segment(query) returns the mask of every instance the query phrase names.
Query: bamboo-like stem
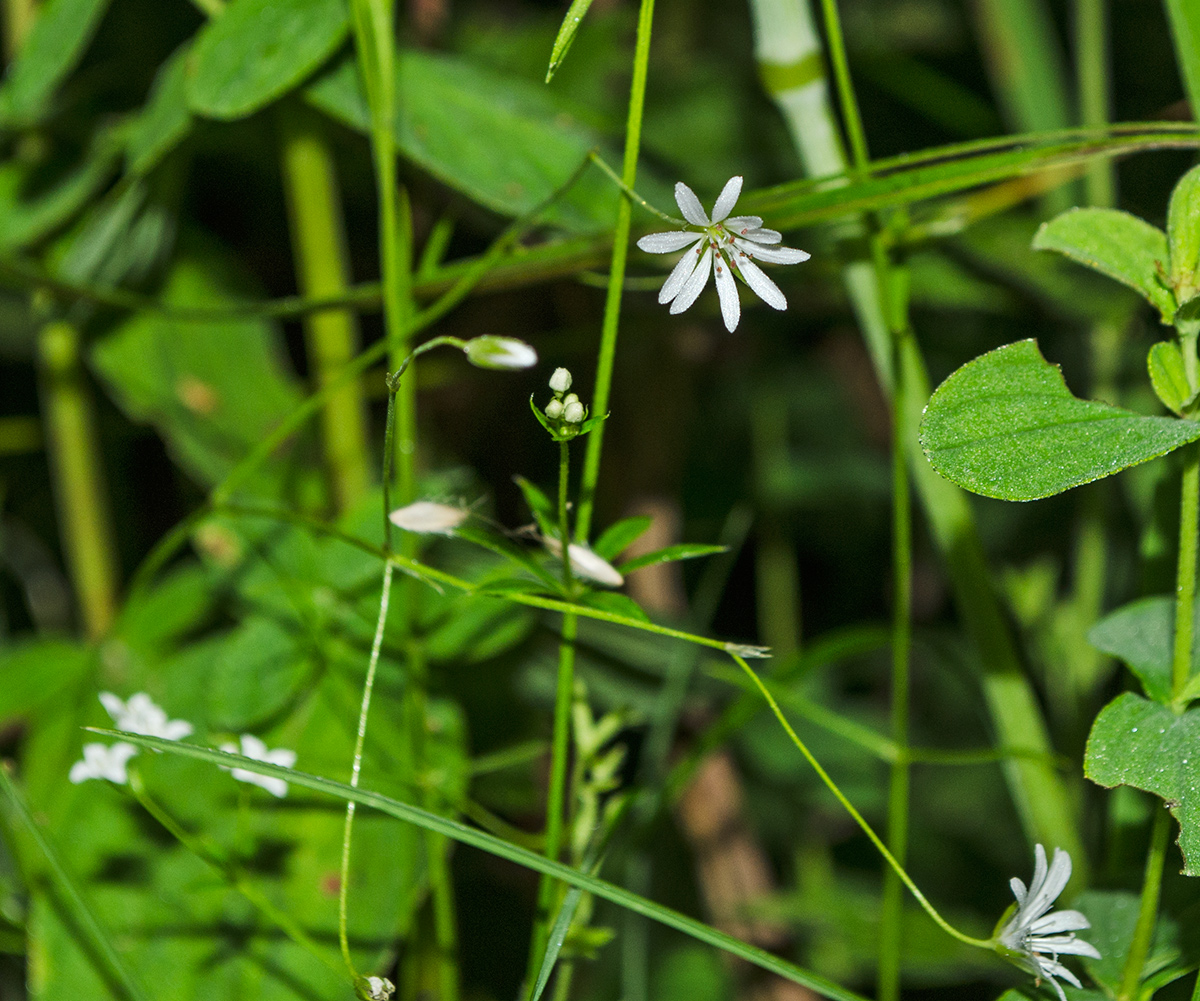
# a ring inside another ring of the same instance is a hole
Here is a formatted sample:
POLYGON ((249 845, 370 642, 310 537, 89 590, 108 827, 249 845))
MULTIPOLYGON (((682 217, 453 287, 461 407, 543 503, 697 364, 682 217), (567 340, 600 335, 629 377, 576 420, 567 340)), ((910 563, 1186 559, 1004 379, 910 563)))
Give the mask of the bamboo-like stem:
MULTIPOLYGON (((1075 20, 1076 82, 1079 95, 1081 124, 1085 126, 1102 126, 1108 124, 1111 101, 1111 85, 1108 60, 1108 32, 1106 0, 1076 0, 1075 20)), ((1108 207, 1115 204, 1115 168, 1110 160, 1098 160, 1088 166, 1085 182, 1086 196, 1089 206, 1108 207)))
POLYGON ((1169 814, 1164 804, 1155 808, 1148 848, 1138 915, 1117 994, 1117 1001, 1136 1001, 1140 993, 1139 989, 1156 922, 1170 825, 1169 814))
MULTIPOLYGON (((1018 658, 1012 634, 993 591, 990 574, 969 502, 960 490, 933 471, 916 444, 919 421, 930 392, 928 374, 915 337, 904 340, 895 366, 903 368, 901 401, 911 474, 936 544, 943 556, 962 619, 978 650, 984 671, 983 688, 999 744, 1024 752, 1006 762, 1005 771, 1011 793, 1031 839, 1063 847, 1077 860, 1073 882, 1086 882, 1086 861, 1071 804, 1062 782, 1050 764, 1050 745, 1041 711, 1018 658)), ((807 138, 797 146, 807 173, 817 177, 816 164, 824 165, 828 174, 846 170, 845 157, 832 137, 836 135, 826 86, 816 85, 822 74, 820 52, 811 13, 803 0, 751 0, 755 23, 755 44, 765 84, 788 121, 792 135, 807 138)), ((875 268, 869 261, 855 261, 844 266, 843 277, 881 387, 890 397, 895 392, 891 343, 875 268)))
MULTIPOLYGON (((607 414, 612 380, 631 221, 632 206, 628 195, 623 195, 619 202, 614 233, 592 405, 593 413, 600 415, 607 414)), ((654 0, 641 0, 636 38, 621 181, 628 188, 635 187, 648 68, 654 0)), ((590 529, 606 422, 602 421, 589 433, 580 485, 575 528, 576 541, 586 544, 590 529)), ((564 549, 568 540, 563 538, 564 549)))
POLYGON ((106 492, 92 401, 80 356, 82 336, 76 327, 64 321, 51 321, 42 327, 37 337, 44 424, 59 517, 63 548, 79 605, 85 634, 94 639, 103 636, 111 626, 117 605, 118 571, 111 515, 106 492))
MULTIPOLYGON (((331 150, 316 121, 285 102, 278 114, 282 142, 281 160, 298 285, 302 296, 313 298, 333 298, 346 294, 351 280, 336 172, 331 150)), ((338 512, 346 511, 365 493, 370 480, 365 407, 360 380, 340 383, 327 397, 320 418, 326 465, 338 512)), ((355 313, 344 309, 310 313, 304 319, 306 345, 314 383, 319 390, 330 386, 359 350, 359 337, 355 313)))

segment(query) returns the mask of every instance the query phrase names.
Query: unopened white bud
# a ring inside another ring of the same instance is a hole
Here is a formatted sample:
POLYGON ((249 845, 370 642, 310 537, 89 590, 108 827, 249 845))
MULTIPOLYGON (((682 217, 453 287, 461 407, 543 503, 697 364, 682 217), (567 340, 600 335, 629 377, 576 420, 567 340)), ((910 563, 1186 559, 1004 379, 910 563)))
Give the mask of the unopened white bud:
POLYGON ((576 400, 565 405, 563 412, 563 419, 569 423, 581 423, 584 418, 584 409, 582 404, 576 400))
POLYGON ((483 335, 466 342, 464 351, 469 361, 478 367, 497 370, 517 370, 531 367, 537 363, 537 355, 535 349, 526 343, 515 338, 491 335, 483 335))
POLYGON ((563 399, 564 406, 568 406, 574 403, 580 402, 579 397, 573 393, 568 393, 563 399))
POLYGON ((545 406, 545 413, 546 417, 552 420, 558 420, 563 416, 564 404, 559 399, 553 399, 545 406))
POLYGON ((469 514, 467 510, 429 501, 418 501, 391 512, 389 517, 393 524, 407 531, 423 534, 451 535, 465 521, 469 514))
POLYGON ((556 393, 565 393, 570 387, 572 383, 572 377, 570 372, 565 368, 559 367, 553 373, 549 381, 550 388, 556 393))

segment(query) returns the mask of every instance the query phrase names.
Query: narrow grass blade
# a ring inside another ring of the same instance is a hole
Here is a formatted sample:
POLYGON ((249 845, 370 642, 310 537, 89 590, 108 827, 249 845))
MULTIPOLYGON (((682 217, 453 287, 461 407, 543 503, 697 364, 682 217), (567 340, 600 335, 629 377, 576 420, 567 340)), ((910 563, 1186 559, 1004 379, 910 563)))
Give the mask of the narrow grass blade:
POLYGON ((0 763, 0 789, 9 801, 16 816, 46 860, 52 882, 72 920, 107 967, 108 974, 132 1001, 149 1001, 149 996, 139 984, 112 943, 111 937, 95 916, 72 877, 66 869, 48 836, 35 821, 28 805, 9 772, 7 763, 0 763))
POLYGON ((576 911, 583 895, 583 891, 573 886, 564 897, 554 924, 551 930, 533 993, 529 1001, 539 1001, 549 979, 576 911))
POLYGON ((592 0, 573 0, 563 21, 553 46, 545 82, 549 83, 557 70, 565 58, 585 15, 590 7, 592 0))
POLYGON ((412 824, 544 874, 675 929, 703 943, 718 947, 756 966, 807 987, 831 1001, 867 1001, 866 998, 834 982, 726 934, 699 921, 594 876, 512 844, 487 833, 380 794, 317 776, 205 747, 112 730, 88 728, 99 734, 116 737, 134 744, 227 767, 234 767, 273 777, 343 800, 351 800, 412 824))

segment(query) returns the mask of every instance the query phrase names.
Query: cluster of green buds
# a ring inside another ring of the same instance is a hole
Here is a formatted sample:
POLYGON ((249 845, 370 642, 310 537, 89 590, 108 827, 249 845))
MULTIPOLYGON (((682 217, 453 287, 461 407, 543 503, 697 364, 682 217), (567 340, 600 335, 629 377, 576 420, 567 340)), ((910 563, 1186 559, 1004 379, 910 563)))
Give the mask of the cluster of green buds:
POLYGON ((542 412, 535 404, 531 395, 530 405, 537 419, 556 441, 565 442, 589 431, 602 417, 588 419, 588 410, 576 394, 570 391, 572 376, 566 368, 558 367, 549 379, 549 385, 554 395, 542 412))

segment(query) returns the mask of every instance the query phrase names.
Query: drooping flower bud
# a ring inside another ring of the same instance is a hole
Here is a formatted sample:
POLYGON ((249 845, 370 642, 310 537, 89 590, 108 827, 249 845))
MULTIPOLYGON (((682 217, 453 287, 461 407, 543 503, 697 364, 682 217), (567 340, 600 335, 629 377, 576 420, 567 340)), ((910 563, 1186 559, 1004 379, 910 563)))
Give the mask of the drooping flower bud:
POLYGON ((566 368, 558 367, 553 373, 549 381, 550 388, 557 394, 565 393, 570 387, 572 383, 572 377, 570 372, 566 368))
POLYGON ((429 501, 418 501, 391 512, 389 518, 392 523, 405 530, 421 534, 451 535, 468 517, 469 512, 464 509, 429 501))
POLYGON ((516 338, 491 335, 483 335, 467 341, 463 349, 469 362, 477 367, 494 370, 518 370, 533 367, 537 362, 537 352, 532 346, 516 338))

